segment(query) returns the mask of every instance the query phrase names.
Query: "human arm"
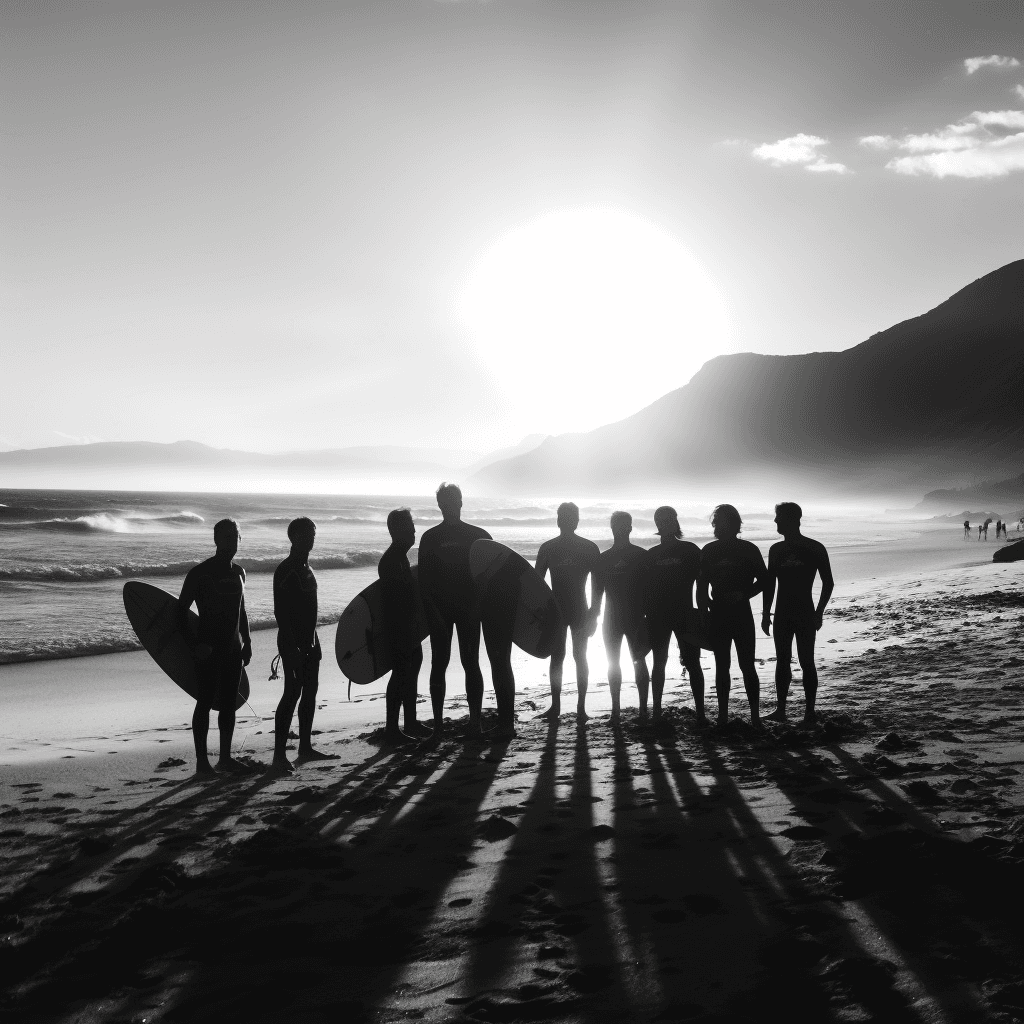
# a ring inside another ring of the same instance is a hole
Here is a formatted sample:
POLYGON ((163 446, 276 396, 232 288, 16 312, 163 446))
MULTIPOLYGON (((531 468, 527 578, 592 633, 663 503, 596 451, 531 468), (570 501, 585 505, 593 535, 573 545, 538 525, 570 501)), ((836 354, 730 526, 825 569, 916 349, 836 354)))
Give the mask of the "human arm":
MULTIPOLYGON (((252 657, 251 640, 243 589, 243 593, 240 600, 239 617, 239 632, 243 643, 242 650, 242 655, 243 665, 248 665, 252 657)), ((243 587, 244 589, 245 575, 245 570, 239 567, 240 575, 243 587)))
POLYGON ((202 659, 209 655, 211 648, 206 644, 196 642, 191 636, 188 628, 190 607, 195 603, 198 596, 198 580, 193 569, 186 576, 179 597, 176 612, 176 619, 179 632, 193 656, 202 659))
POLYGON ((765 635, 770 635, 771 609, 774 600, 777 582, 777 575, 775 570, 773 554, 770 550, 764 583, 761 626, 765 635))
POLYGON ((538 550, 535 566, 536 570, 543 580, 549 570, 550 560, 547 548, 547 543, 543 543, 538 550))
POLYGON ((822 547, 820 564, 818 570, 822 585, 815 613, 815 630, 821 630, 823 622, 823 614, 834 590, 834 580, 827 551, 822 547))
POLYGON ((767 569, 763 557, 758 549, 751 543, 752 552, 751 559, 754 576, 753 582, 747 596, 748 600, 752 598, 763 591, 766 583, 767 569))

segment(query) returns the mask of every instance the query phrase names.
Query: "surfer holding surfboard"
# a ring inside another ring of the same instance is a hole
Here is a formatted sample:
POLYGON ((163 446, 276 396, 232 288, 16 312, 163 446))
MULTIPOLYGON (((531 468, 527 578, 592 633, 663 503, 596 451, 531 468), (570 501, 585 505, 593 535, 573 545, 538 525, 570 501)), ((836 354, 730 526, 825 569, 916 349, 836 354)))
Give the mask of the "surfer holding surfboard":
POLYGON ((486 530, 461 521, 462 491, 456 484, 442 483, 435 494, 443 519, 441 523, 424 532, 420 542, 418 560, 418 576, 430 629, 431 651, 430 691, 434 720, 434 737, 439 739, 443 729, 443 715, 446 690, 446 671, 450 660, 453 631, 457 631, 461 663, 464 671, 469 715, 468 732, 480 736, 483 693, 483 678, 479 663, 481 617, 479 597, 470 570, 469 552, 473 542, 479 539, 491 539, 486 530))
POLYGON ((387 518, 387 526, 392 542, 381 558, 377 568, 383 592, 382 603, 386 642, 393 667, 386 691, 386 719, 384 743, 390 746, 407 745, 432 734, 431 730, 418 722, 416 708, 418 675, 422 664, 422 643, 418 630, 419 603, 415 579, 408 558, 408 552, 415 542, 416 532, 411 512, 407 507, 391 510, 387 518), (399 711, 404 709, 404 732, 399 727, 399 711))
POLYGON ((220 755, 216 770, 240 774, 249 773, 251 769, 231 757, 231 745, 235 722, 235 705, 241 676, 252 655, 244 597, 245 570, 232 562, 241 540, 237 525, 232 519, 223 519, 214 526, 215 555, 191 569, 185 577, 177 608, 178 629, 195 657, 198 693, 192 724, 197 763, 197 775, 214 774, 207 751, 210 710, 217 706, 220 738, 220 755), (193 642, 189 629, 188 611, 195 603, 199 620, 197 637, 193 642))
POLYGON ((289 556, 276 568, 273 579, 274 614, 279 628, 277 641, 284 677, 284 690, 275 715, 275 746, 273 770, 290 774, 295 768, 285 755, 293 715, 298 704, 299 746, 295 764, 337 758, 314 749, 311 740, 318 688, 319 668, 322 655, 317 633, 318 595, 316 578, 307 560, 315 542, 316 525, 309 517, 300 517, 290 522, 287 532, 291 545, 289 556))

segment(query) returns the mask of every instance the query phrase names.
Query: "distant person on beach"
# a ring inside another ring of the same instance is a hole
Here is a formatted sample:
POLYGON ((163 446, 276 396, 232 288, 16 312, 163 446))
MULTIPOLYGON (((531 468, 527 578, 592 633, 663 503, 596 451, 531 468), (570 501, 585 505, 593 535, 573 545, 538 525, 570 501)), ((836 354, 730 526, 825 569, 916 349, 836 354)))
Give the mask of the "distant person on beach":
POLYGON ((654 519, 662 543, 648 550, 649 576, 647 595, 647 621, 653 656, 651 680, 653 717, 656 722, 660 718, 667 660, 672 636, 676 638, 681 663, 688 672, 698 721, 705 722, 704 697, 704 677, 700 659, 700 648, 692 641, 700 632, 699 617, 693 602, 694 587, 700 570, 700 549, 694 543, 683 540, 676 510, 668 505, 655 510, 654 519))
POLYGON ((457 631, 461 663, 463 667, 469 712, 469 733, 480 736, 483 692, 483 679, 479 663, 481 620, 479 600, 469 568, 469 549, 476 539, 491 539, 486 531, 461 520, 462 490, 453 483, 442 483, 435 494, 443 519, 441 523, 424 532, 419 546, 418 577, 430 631, 431 649, 430 693, 434 718, 433 736, 440 739, 443 729, 443 715, 446 690, 446 671, 450 660, 453 631, 457 631))
POLYGON ((982 539, 983 525, 979 523, 978 528, 978 538, 979 542, 982 539))
POLYGON ((969 520, 965 520, 964 525, 964 535, 966 539, 970 539, 970 524, 969 520))
POLYGON ((649 676, 645 658, 650 646, 645 616, 646 595, 649 563, 647 550, 629 542, 632 525, 632 516, 624 511, 616 511, 609 517, 614 545, 599 556, 594 576, 593 603, 590 616, 595 623, 600 613, 603 596, 607 593, 607 605, 602 630, 608 664, 608 677, 612 707, 611 714, 613 722, 619 718, 622 677, 620 662, 622 641, 626 641, 634 669, 634 675, 638 691, 641 718, 647 714, 649 676))
POLYGON ((300 517, 290 523, 286 531, 292 546, 289 555, 276 568, 273 578, 274 613, 278 628, 277 645, 284 676, 283 693, 275 713, 275 746, 272 768, 280 772, 292 772, 294 767, 287 757, 286 750, 293 716, 298 705, 299 743, 295 764, 313 761, 333 759, 337 757, 316 750, 312 745, 312 729, 315 712, 322 652, 317 634, 318 591, 316 578, 307 561, 315 542, 316 526, 310 518, 300 517))
POLYGON ((743 521, 733 505, 724 504, 716 507, 711 519, 715 539, 701 550, 701 564, 698 582, 698 603, 701 611, 708 619, 716 666, 716 687, 718 703, 718 726, 722 727, 727 723, 731 676, 731 649, 734 644, 750 708, 752 726, 759 727, 759 680, 755 666, 755 630, 749 600, 763 589, 767 571, 762 555, 755 545, 738 537, 743 521))
POLYGON ((566 625, 557 632, 552 649, 549 672, 551 707, 539 717, 555 721, 561 713, 560 702, 564 661, 566 653, 566 627, 571 636, 577 683, 577 716, 580 721, 587 719, 585 704, 589 680, 589 667, 587 657, 588 639, 596 631, 596 620, 591 616, 585 589, 588 576, 591 582, 591 604, 594 600, 595 580, 594 574, 601 551, 594 542, 578 536, 575 532, 579 524, 579 508, 572 502, 564 502, 558 507, 556 520, 561 535, 543 543, 538 550, 536 568, 542 579, 550 570, 552 589, 566 625))
POLYGON ((216 522, 213 532, 217 553, 189 571, 184 580, 177 609, 179 630, 193 649, 200 693, 192 720, 198 775, 214 774, 207 752, 209 714, 215 704, 219 704, 218 719, 220 750, 217 770, 228 773, 245 774, 252 770, 231 757, 231 746, 235 722, 235 708, 243 667, 251 661, 252 651, 244 598, 245 570, 232 562, 241 540, 237 525, 231 518, 216 522), (188 612, 194 603, 197 607, 199 622, 196 643, 192 643, 188 630, 188 612))
POLYGON ((1003 524, 1001 520, 997 518, 996 523, 996 539, 998 540, 1002 531, 1003 524))
POLYGON ((378 574, 382 582, 384 620, 388 647, 393 667, 386 691, 386 718, 384 743, 391 746, 406 745, 431 735, 431 730, 417 721, 417 681, 423 658, 421 641, 416 628, 417 622, 418 592, 407 554, 415 542, 416 532, 411 511, 404 507, 389 512, 387 523, 391 544, 379 561, 378 574), (404 710, 404 731, 399 729, 399 710, 404 710))
POLYGON ((771 607, 778 585, 778 600, 774 617, 774 637, 776 653, 776 671, 777 709, 765 719, 782 723, 787 720, 786 704, 791 682, 792 645, 795 638, 805 697, 804 723, 809 724, 815 722, 815 704, 818 680, 814 659, 816 632, 822 628, 823 613, 835 588, 827 549, 819 542, 801 534, 802 509, 797 503, 785 502, 775 506, 775 521, 777 529, 784 539, 770 547, 763 600, 762 629, 767 636, 771 630, 771 607), (813 601, 812 590, 815 576, 821 577, 821 591, 816 606, 813 601))

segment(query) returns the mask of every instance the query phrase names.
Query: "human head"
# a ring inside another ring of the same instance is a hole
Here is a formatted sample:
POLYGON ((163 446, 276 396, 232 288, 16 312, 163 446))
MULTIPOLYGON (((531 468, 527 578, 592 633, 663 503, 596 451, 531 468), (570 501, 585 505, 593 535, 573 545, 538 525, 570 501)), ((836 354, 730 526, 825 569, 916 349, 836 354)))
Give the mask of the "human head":
POLYGON ((396 543, 410 548, 415 540, 415 527, 410 509, 403 507, 392 510, 387 516, 387 527, 392 540, 396 543))
POLYGON ((316 525, 309 517, 300 517, 291 521, 287 529, 288 538, 294 547, 308 551, 312 549, 315 539, 316 525))
POLYGON ((632 517, 628 512, 622 511, 614 511, 610 518, 610 524, 613 536, 616 540, 628 538, 632 528, 632 517))
POLYGON ((802 516, 802 508, 794 502, 783 502, 775 505, 775 522, 779 533, 783 534, 799 529, 802 516))
POLYGON ((447 516, 451 515, 458 516, 461 511, 463 499, 460 487, 454 483, 442 482, 436 492, 437 504, 443 515, 447 516))
POLYGON ((240 533, 236 522, 229 518, 217 521, 213 529, 214 542, 217 548, 218 554, 223 554, 230 558, 235 556, 240 538, 240 533))
POLYGON ((657 531, 663 538, 681 538, 682 534, 676 510, 668 505, 657 508, 654 514, 654 520, 657 531))
POLYGON ((717 539, 725 539, 737 536, 742 529, 742 519, 736 508, 729 504, 722 504, 715 507, 711 519, 714 534, 717 539))
POLYGON ((557 513, 557 524, 560 530, 568 530, 573 531, 578 527, 580 518, 579 509, 577 505, 571 502, 564 502, 558 506, 557 513))

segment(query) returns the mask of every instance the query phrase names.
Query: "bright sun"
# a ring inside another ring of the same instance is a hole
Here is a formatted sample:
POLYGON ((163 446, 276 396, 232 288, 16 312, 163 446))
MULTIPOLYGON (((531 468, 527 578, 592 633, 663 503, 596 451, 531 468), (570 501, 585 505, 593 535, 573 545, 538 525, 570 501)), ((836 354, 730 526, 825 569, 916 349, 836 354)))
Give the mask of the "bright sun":
POLYGON ((720 292, 691 255, 666 231, 633 215, 609 208, 552 212, 508 233, 480 258, 458 298, 458 312, 483 360, 527 429, 552 432, 588 429, 626 416, 687 381, 705 361, 729 350, 726 312, 720 292))

